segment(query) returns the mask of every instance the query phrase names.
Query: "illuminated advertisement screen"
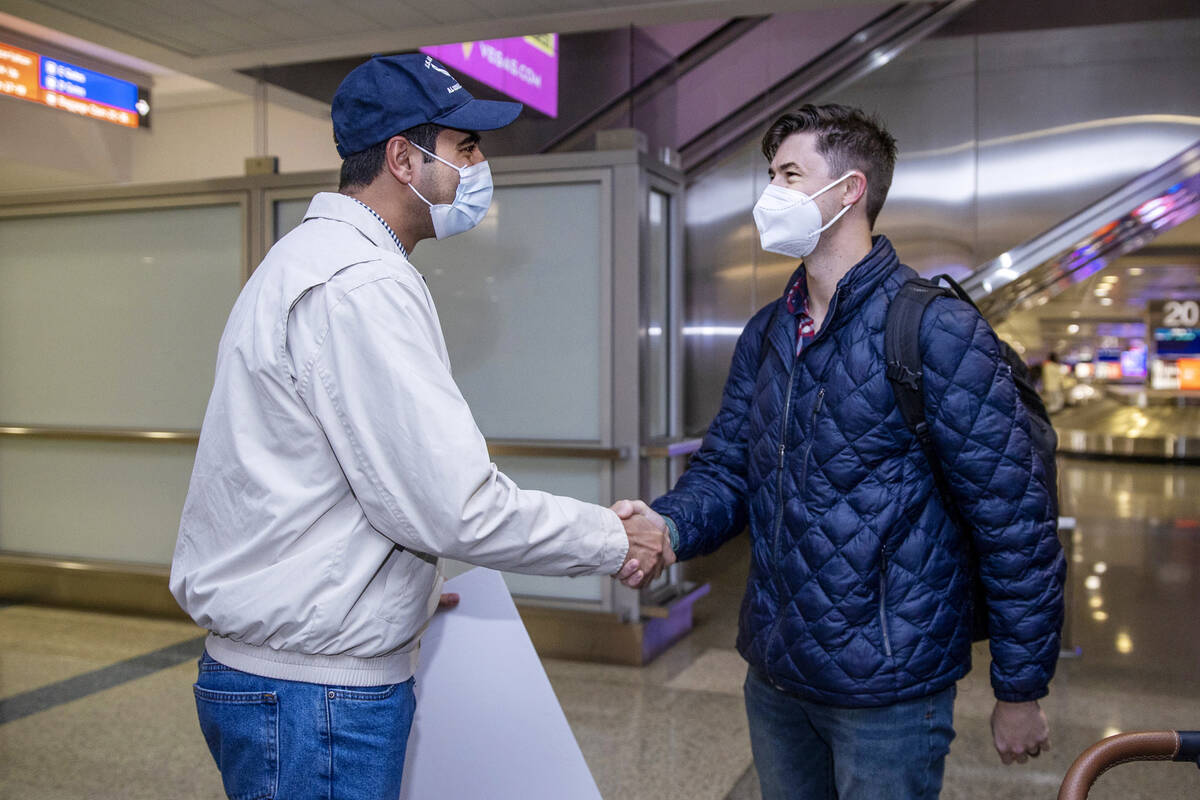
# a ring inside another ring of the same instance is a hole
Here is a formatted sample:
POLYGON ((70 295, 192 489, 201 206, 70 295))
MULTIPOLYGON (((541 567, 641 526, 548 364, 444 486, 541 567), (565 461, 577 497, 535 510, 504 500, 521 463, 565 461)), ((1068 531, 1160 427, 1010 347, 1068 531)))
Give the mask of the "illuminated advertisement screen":
POLYGON ((146 127, 149 109, 147 91, 133 83, 0 42, 0 95, 31 101, 67 112, 130 128, 146 127))
POLYGON ((1145 349, 1132 349, 1123 351, 1120 356, 1120 361, 1122 373, 1125 377, 1140 378, 1145 378, 1147 375, 1147 353, 1145 349))
POLYGON ((539 35, 441 45, 420 48, 421 52, 435 57, 446 66, 459 71, 551 117, 557 117, 558 99, 558 34, 539 35))
POLYGON ((1179 374, 1179 389, 1187 391, 1200 391, 1200 360, 1196 359, 1180 359, 1177 363, 1179 374))

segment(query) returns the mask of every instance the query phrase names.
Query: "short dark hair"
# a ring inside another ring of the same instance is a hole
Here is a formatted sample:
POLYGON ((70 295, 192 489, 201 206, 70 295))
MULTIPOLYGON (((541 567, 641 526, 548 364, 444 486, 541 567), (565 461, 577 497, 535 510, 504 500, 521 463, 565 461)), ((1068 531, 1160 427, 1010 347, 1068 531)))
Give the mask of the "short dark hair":
MULTIPOLYGON (((363 150, 346 156, 342 163, 339 181, 339 191, 364 187, 372 183, 384 170, 387 139, 363 150)), ((445 127, 431 123, 425 123, 398 133, 410 142, 431 152, 435 150, 438 136, 445 127)), ((423 161, 427 163, 433 160, 430 156, 423 154, 423 161)))
POLYGON ((837 104, 807 104, 792 112, 786 113, 774 122, 763 137, 762 151, 768 162, 772 160, 784 140, 793 133, 810 132, 817 134, 817 150, 827 161, 834 177, 838 177, 855 168, 866 175, 868 186, 866 209, 869 224, 872 228, 890 189, 897 153, 896 142, 877 117, 871 116, 859 109, 837 104))

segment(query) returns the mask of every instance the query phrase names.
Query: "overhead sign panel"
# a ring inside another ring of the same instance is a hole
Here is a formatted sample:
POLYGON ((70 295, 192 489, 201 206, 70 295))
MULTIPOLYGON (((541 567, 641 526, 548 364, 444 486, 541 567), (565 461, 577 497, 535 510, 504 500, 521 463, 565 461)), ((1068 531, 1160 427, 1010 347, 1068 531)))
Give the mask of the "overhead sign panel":
POLYGON ((130 128, 145 127, 148 120, 148 92, 134 83, 0 42, 0 94, 39 103, 57 109, 130 128))
POLYGON ((35 53, 0 43, 0 94, 27 99, 35 99, 39 93, 38 74, 39 56, 35 53))
POLYGON ((433 56, 447 66, 458 70, 551 117, 556 117, 558 108, 558 34, 541 35, 477 41, 420 48, 421 52, 433 56))

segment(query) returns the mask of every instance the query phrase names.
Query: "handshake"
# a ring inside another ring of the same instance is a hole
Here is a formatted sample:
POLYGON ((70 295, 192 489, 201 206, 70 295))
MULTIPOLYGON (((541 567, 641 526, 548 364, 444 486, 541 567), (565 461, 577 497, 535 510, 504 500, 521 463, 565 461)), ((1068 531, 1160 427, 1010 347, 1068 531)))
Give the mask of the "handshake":
POLYGON ((665 520, 641 500, 621 500, 610 507, 622 521, 629 541, 629 547, 625 563, 615 576, 628 587, 637 588, 654 580, 668 567, 676 562, 665 520))

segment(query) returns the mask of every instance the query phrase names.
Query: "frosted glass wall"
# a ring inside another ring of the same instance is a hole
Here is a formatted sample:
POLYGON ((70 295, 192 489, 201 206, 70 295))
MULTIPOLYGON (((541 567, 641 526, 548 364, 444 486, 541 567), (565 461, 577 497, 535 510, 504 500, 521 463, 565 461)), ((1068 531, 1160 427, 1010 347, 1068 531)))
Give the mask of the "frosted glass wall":
MULTIPOLYGON (((446 240, 419 244, 411 260, 425 276, 439 312, 456 381, 470 405, 481 431, 489 438, 600 441, 605 425, 601 395, 603 354, 601 300, 607 291, 602 260, 601 183, 587 182, 497 187, 488 217, 474 231, 446 240)), ((498 466, 521 486, 599 503, 607 494, 608 463, 574 459, 507 458, 497 459, 498 466)), ((515 594, 599 602, 608 578, 597 576, 571 579, 508 574, 504 577, 515 594)))
POLYGON ((497 187, 488 217, 472 232, 441 241, 420 243, 410 259, 425 277, 438 308, 456 381, 473 410, 480 428, 488 438, 516 438, 599 441, 603 430, 601 391, 602 352, 606 349, 600 315, 607 288, 601 262, 601 241, 609 232, 601 228, 601 183, 585 182, 497 187))
MULTIPOLYGON (((211 388, 218 339, 244 277, 243 211, 239 203, 0 219, 0 423, 81 428, 198 429, 211 388)), ((0 439, 0 551, 166 564, 170 561, 195 446, 156 442, 109 442, 0 439)))
POLYGON ((280 200, 274 203, 275 214, 274 223, 274 241, 277 241, 303 221, 305 213, 311 201, 311 198, 280 200))
POLYGON ((239 204, 0 219, 0 364, 0 421, 41 425, 199 428, 211 389, 217 342, 242 281, 242 217, 239 204))
POLYGON ((0 550, 58 557, 122 561, 164 565, 170 563, 195 453, 194 444, 153 442, 141 443, 0 439, 0 550))

